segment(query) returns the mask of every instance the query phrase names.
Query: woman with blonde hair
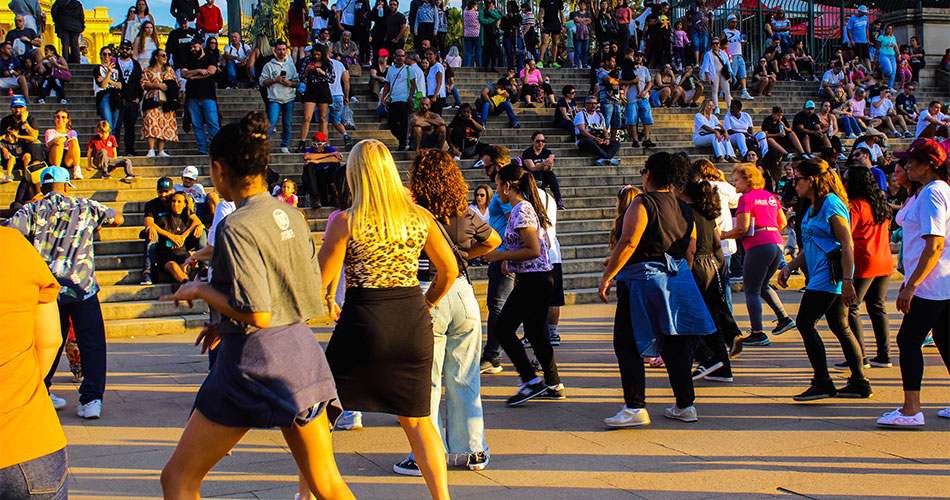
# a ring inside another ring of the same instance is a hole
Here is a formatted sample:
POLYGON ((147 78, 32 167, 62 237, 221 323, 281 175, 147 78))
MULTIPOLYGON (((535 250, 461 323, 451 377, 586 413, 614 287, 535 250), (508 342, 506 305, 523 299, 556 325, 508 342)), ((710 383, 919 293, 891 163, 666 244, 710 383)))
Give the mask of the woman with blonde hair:
POLYGON ((133 45, 133 56, 139 63, 143 71, 148 68, 153 51, 160 47, 160 43, 154 23, 149 20, 143 21, 133 45))
POLYGON ((333 219, 326 231, 326 237, 318 255, 322 275, 328 277, 322 288, 330 316, 337 324, 326 350, 342 405, 349 410, 380 412, 397 415, 411 446, 416 462, 433 498, 449 498, 444 445, 429 416, 431 411, 430 394, 434 344, 431 310, 446 295, 459 273, 455 256, 431 214, 413 203, 402 184, 390 151, 380 141, 370 139, 358 142, 347 159, 346 178, 352 197, 352 206, 333 219), (423 250, 437 272, 430 286, 423 295, 418 280, 419 259, 423 250), (346 271, 346 295, 342 312, 334 300, 341 267, 346 271))
POLYGON ((48 164, 65 168, 73 167, 73 179, 83 179, 80 162, 80 146, 78 140, 78 134, 72 127, 68 112, 64 109, 58 109, 54 116, 54 127, 45 131, 45 142, 48 153, 48 164))
POLYGON ((763 333, 761 300, 768 304, 778 319, 778 324, 772 331, 772 335, 778 335, 795 327, 794 321, 788 316, 780 299, 769 283, 783 258, 782 246, 784 242, 780 230, 787 225, 786 216, 777 197, 765 189, 765 179, 760 170, 753 164, 743 163, 733 169, 735 189, 742 194, 738 199, 735 228, 720 235, 722 239, 741 239, 746 253, 743 262, 743 283, 752 331, 751 335, 741 340, 743 344, 764 346, 770 344, 770 339, 763 333))
POLYGON ((809 388, 793 398, 797 401, 808 401, 832 397, 867 398, 872 397, 872 389, 865 374, 860 344, 851 331, 848 322, 848 308, 855 302, 856 294, 853 282, 854 270, 854 256, 847 194, 839 176, 823 159, 807 159, 798 164, 795 175, 795 188, 799 197, 811 200, 811 206, 807 209, 802 223, 803 251, 779 273, 778 282, 784 289, 793 270, 806 267, 809 279, 801 301, 797 322, 814 375, 809 388), (825 317, 830 329, 840 343, 851 371, 848 384, 837 391, 829 373, 824 345, 815 325, 821 316, 825 317))

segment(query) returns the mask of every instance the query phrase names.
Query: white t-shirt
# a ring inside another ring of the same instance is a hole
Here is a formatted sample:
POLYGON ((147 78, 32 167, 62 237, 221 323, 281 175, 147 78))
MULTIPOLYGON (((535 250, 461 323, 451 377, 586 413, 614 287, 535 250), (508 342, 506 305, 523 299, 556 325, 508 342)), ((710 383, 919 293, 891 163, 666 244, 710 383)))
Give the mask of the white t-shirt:
POLYGON ((858 148, 867 149, 870 153, 872 163, 876 164, 879 158, 883 155, 883 151, 879 144, 870 145, 866 142, 861 144, 858 148))
MULTIPOLYGON (((717 225, 721 232, 725 232, 733 229, 734 223, 729 209, 737 207, 739 195, 733 186, 727 182, 723 181, 715 181, 711 183, 717 187, 719 198, 721 211, 720 215, 716 220, 717 225)), ((737 241, 734 239, 721 239, 721 247, 724 255, 727 256, 733 255, 737 250, 737 241)))
MULTIPOLYGON (((316 13, 312 7, 309 11, 309 16, 312 20, 312 24, 311 26, 312 30, 319 32, 322 28, 327 28, 329 24, 329 19, 324 19, 318 15, 316 13)), ((334 14, 331 10, 331 15, 335 15, 334 14)))
MULTIPOLYGON (((541 198, 541 202, 545 209, 546 214, 551 224, 545 231, 549 240, 548 243, 548 255, 549 261, 553 264, 562 263, 561 249, 556 234, 557 208, 555 199, 548 193, 544 190, 538 188, 541 198)), ((539 232, 539 237, 543 237, 543 233, 539 232)))
POLYGON ((885 99, 884 100, 882 96, 878 96, 871 99, 870 114, 871 117, 882 117, 886 116, 889 109, 894 109, 894 103, 889 99, 885 99), (882 101, 882 98, 884 102, 879 105, 879 107, 875 107, 874 104, 882 101))
MULTIPOLYGON (((921 111, 918 119, 916 128, 915 137, 919 137, 920 135, 927 127, 931 123, 926 119, 930 117, 929 109, 924 109, 926 110, 921 111)), ((943 122, 950 118, 945 113, 940 112, 934 117, 939 121, 943 122)))
POLYGON ((739 30, 724 29, 723 33, 726 37, 728 43, 726 49, 727 53, 731 56, 742 56, 741 35, 739 30))
POLYGON ((348 71, 346 66, 341 62, 335 59, 330 59, 333 67, 334 76, 334 80, 331 82, 330 87, 331 96, 345 96, 341 81, 343 73, 348 71))
POLYGON ((714 129, 719 127, 720 123, 719 119, 715 114, 711 114, 708 119, 701 113, 696 113, 694 117, 694 126, 693 141, 700 137, 700 133, 703 125, 707 126, 714 129))
POLYGON ((224 50, 224 53, 233 56, 247 60, 248 54, 251 50, 249 45, 242 43, 240 47, 235 47, 229 43, 224 50))
POLYGON ((824 85, 826 82, 830 85, 837 85, 846 82, 846 75, 843 71, 837 74, 835 73, 833 69, 828 69, 823 75, 819 87, 819 91, 823 90, 824 85))
POLYGON ((575 115, 574 122, 575 136, 579 139, 581 138, 581 134, 578 125, 585 125, 589 134, 592 130, 597 129, 605 130, 607 129, 603 115, 599 111, 589 115, 586 110, 581 110, 575 115))
POLYGON ((425 74, 421 69, 418 64, 413 64, 409 66, 412 77, 416 84, 417 93, 421 91, 424 95, 430 95, 427 91, 426 78, 425 74))
POLYGON ((745 112, 740 112, 740 117, 737 118, 730 112, 724 116, 723 123, 723 127, 728 131, 735 130, 753 133, 754 125, 751 116, 745 112))
POLYGON ((638 79, 638 83, 635 85, 629 85, 627 92, 627 102, 638 101, 638 96, 652 79, 652 73, 647 66, 640 64, 634 72, 638 79))
POLYGON ((176 192, 183 192, 192 198, 195 203, 201 203, 205 201, 206 193, 205 188, 200 183, 196 183, 190 187, 186 187, 182 184, 174 184, 173 187, 176 192))
POLYGON ((119 70, 122 73, 121 78, 126 81, 129 79, 136 63, 137 62, 133 59, 124 60, 120 58, 117 61, 117 66, 119 70))
MULTIPOLYGON (((921 190, 916 198, 911 199, 897 215, 897 222, 903 227, 903 263, 905 271, 905 282, 917 267, 925 246, 924 236, 933 235, 946 237, 950 232, 950 186, 945 182, 938 180, 930 183, 921 190)), ((930 300, 950 300, 950 247, 945 246, 934 269, 926 276, 916 291, 915 296, 930 300)))
POLYGON ((477 206, 474 204, 472 204, 468 207, 477 214, 484 222, 489 223, 490 221, 490 215, 489 211, 486 206, 485 213, 481 213, 477 206))
POLYGON ((391 100, 394 102, 407 102, 409 98, 410 88, 410 83, 411 75, 408 66, 404 65, 398 68, 395 66, 390 67, 386 76, 386 82, 390 84, 391 100))
POLYGON ((441 63, 436 62, 430 69, 426 79, 427 83, 427 89, 437 89, 437 76, 440 72, 442 75, 442 80, 441 85, 438 86, 438 90, 433 90, 429 95, 435 94, 436 98, 442 97, 446 97, 445 80, 445 70, 441 63))
POLYGON ((354 26, 355 22, 355 14, 357 6, 361 3, 359 0, 339 0, 336 4, 336 11, 342 11, 341 25, 342 24, 349 26, 354 26))

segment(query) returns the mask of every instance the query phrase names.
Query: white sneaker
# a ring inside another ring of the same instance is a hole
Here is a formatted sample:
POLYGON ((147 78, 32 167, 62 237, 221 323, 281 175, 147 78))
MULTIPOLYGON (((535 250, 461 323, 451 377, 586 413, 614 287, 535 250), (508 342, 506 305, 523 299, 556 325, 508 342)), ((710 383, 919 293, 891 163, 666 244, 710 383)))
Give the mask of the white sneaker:
POLYGON ((754 100, 754 98, 749 94, 747 90, 743 90, 741 95, 740 98, 740 99, 745 100, 754 100))
POLYGON ((950 407, 947 407, 947 408, 939 410, 937 414, 939 417, 946 418, 950 418, 950 407))
POLYGON ((86 419, 98 419, 101 414, 102 399, 97 399, 85 404, 80 404, 77 409, 77 415, 86 419))
POLYGON ((65 407, 68 402, 64 399, 59 397, 54 394, 50 393, 49 395, 53 405, 54 409, 59 410, 65 407))
POLYGON ((695 407, 691 406, 681 409, 674 405, 666 410, 664 416, 671 419, 680 420, 686 422, 694 422, 698 421, 697 413, 695 407))
POLYGON ((66 104, 68 103, 67 99, 63 98, 60 101, 61 104, 66 104))
POLYGON ((651 423, 649 416, 645 408, 641 408, 633 409, 625 407, 614 416, 603 419, 606 426, 613 428, 620 428, 647 425, 651 423))
POLYGON ((81 169, 79 167, 75 167, 73 173, 73 180, 79 180, 84 179, 81 169))
POLYGON ((155 157, 156 155, 155 151, 151 149, 150 149, 145 156, 148 157, 155 157))
POLYGON ((884 414, 881 418, 877 419, 877 424, 884 426, 899 427, 924 426, 925 422, 924 416, 922 412, 919 412, 911 416, 907 416, 901 413, 899 408, 895 410, 884 414))
POLYGON ((170 157, 170 155, 163 150, 156 155, 159 157, 170 157))
POLYGON ((290 152, 289 148, 285 147, 281 147, 280 150, 281 153, 285 154, 289 154, 290 152))
POLYGON ((340 430, 358 430, 363 428, 362 419, 362 413, 358 411, 344 411, 337 421, 336 424, 336 428, 340 430))

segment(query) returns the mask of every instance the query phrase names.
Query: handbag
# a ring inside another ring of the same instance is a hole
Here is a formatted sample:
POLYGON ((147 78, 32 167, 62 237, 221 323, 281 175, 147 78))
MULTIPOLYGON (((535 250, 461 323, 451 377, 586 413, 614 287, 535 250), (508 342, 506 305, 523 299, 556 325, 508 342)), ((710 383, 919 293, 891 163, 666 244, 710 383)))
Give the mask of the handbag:
POLYGON ((51 70, 51 74, 54 78, 59 80, 64 83, 67 83, 71 81, 71 73, 67 70, 62 69, 54 66, 51 70))
POLYGON ((829 266, 832 284, 837 285, 843 281, 844 276, 841 261, 843 253, 840 247, 839 247, 829 252, 823 252, 825 256, 829 266))

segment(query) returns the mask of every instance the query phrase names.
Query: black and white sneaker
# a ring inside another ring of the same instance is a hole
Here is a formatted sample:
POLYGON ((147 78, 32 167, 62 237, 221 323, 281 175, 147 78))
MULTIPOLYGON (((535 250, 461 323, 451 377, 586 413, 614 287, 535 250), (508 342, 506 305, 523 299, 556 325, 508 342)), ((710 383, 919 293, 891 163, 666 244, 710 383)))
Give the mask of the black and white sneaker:
POLYGON ((792 329, 796 326, 794 322, 791 318, 787 317, 778 322, 777 326, 772 330, 772 335, 779 335, 787 331, 792 329))
POLYGON ((706 377, 709 374, 715 371, 723 366, 723 362, 720 361, 713 363, 708 366, 700 365, 692 372, 692 380, 696 381, 706 377))
POLYGON ((422 474, 415 461, 411 458, 406 458, 406 459, 393 465, 393 471, 398 474, 408 476, 421 477, 422 474))
POLYGON ((893 365, 889 356, 883 356, 879 355, 875 357, 867 361, 867 362, 871 367, 884 368, 892 367, 893 365))
POLYGON ((567 399, 564 390, 565 389, 563 384, 559 384, 555 386, 548 386, 544 392, 538 396, 537 395, 538 399, 559 400, 567 399))
POLYGON ((472 453, 468 455, 467 463, 466 464, 467 468, 473 471, 479 471, 484 470, 487 466, 489 462, 489 456, 488 452, 482 451, 480 452, 472 453))
POLYGON ((771 343, 769 338, 762 331, 757 333, 753 333, 743 339, 742 340, 742 344, 746 346, 766 346, 771 343))
POLYGON ((561 341, 561 339, 560 335, 556 332, 553 332, 549 333, 549 341, 552 346, 556 346, 560 345, 561 341))
POLYGON ((724 366, 707 374, 704 378, 704 380, 714 382, 726 383, 730 383, 734 381, 732 373, 730 368, 724 366))
MULTIPOLYGON (((833 368, 838 371, 842 371, 847 372, 851 371, 847 361, 846 360, 833 364, 833 368)), ((872 365, 870 364, 868 359, 865 357, 863 361, 865 369, 870 369, 872 365)))
POLYGON ((535 398, 548 390, 548 386, 542 382, 544 381, 540 381, 532 384, 528 383, 522 385, 514 396, 510 397, 507 401, 507 406, 519 406, 531 399, 535 398))

